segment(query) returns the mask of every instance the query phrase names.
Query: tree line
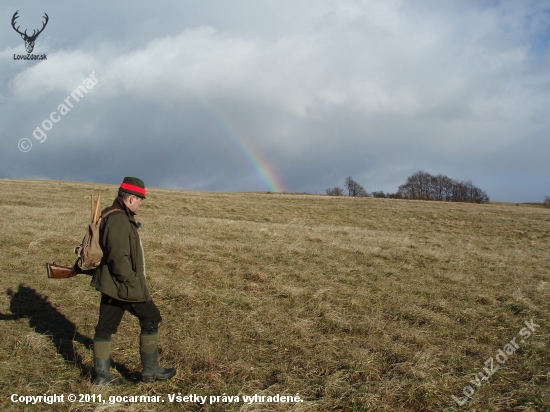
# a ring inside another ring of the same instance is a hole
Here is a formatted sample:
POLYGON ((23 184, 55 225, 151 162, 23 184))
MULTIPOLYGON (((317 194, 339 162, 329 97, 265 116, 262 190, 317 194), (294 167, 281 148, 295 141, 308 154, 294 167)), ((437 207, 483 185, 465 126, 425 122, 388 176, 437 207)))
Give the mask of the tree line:
POLYGON ((489 202, 489 198, 485 191, 475 186, 471 181, 463 182, 458 181, 441 174, 435 176, 422 171, 419 171, 408 177, 404 185, 399 186, 398 191, 402 193, 403 197, 409 199, 460 202, 484 203, 489 202))
MULTIPOLYGON (((458 181, 441 174, 433 175, 423 171, 418 171, 407 178, 405 184, 399 186, 397 193, 385 193, 382 191, 376 191, 371 193, 371 197, 382 198, 390 198, 420 200, 427 200, 457 202, 463 202, 484 203, 489 202, 489 198, 485 191, 477 187, 470 181, 458 181)), ((345 181, 345 190, 341 188, 337 187, 326 189, 326 194, 330 196, 341 196, 346 195, 356 197, 364 197, 369 196, 363 186, 354 181, 352 177, 348 177, 345 181)))

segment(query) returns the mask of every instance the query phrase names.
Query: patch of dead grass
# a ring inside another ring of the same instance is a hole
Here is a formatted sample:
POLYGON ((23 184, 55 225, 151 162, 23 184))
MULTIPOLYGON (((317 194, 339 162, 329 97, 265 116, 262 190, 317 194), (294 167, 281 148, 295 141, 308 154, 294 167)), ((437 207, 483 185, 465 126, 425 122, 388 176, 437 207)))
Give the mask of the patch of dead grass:
MULTIPOLYGON (((97 388, 88 383, 93 358, 89 344, 97 318, 98 296, 85 276, 59 281, 45 279, 44 262, 73 263, 72 249, 80 240, 88 220, 89 192, 99 193, 109 201, 117 194, 114 186, 66 182, 1 180, 0 286, 6 293, 0 294, 1 330, 0 354, 3 392, 33 395, 45 393, 101 393, 107 395, 189 393, 205 395, 300 394, 304 403, 275 405, 213 404, 200 410, 292 411, 434 411, 458 409, 450 395, 461 396, 462 389, 483 366, 484 361, 520 332, 524 321, 532 318, 542 327, 466 405, 473 410, 544 410, 550 402, 548 391, 549 356, 548 347, 550 212, 542 208, 495 204, 481 205, 249 193, 206 193, 152 189, 139 214, 151 292, 164 317, 161 329, 161 361, 179 368, 177 377, 171 381, 152 384, 131 382, 120 387, 97 388), (64 336, 61 327, 74 331, 74 336, 64 336), (48 333, 48 324, 60 327, 48 333), (32 310, 35 305, 48 316, 32 310), (33 192, 32 203, 24 194, 33 192)), ((113 341, 113 359, 131 379, 140 373, 137 321, 127 314, 113 341)), ((181 410, 182 404, 154 405, 74 405, 72 411, 100 411, 168 409, 181 410)), ((19 409, 7 399, 4 410, 19 409)))

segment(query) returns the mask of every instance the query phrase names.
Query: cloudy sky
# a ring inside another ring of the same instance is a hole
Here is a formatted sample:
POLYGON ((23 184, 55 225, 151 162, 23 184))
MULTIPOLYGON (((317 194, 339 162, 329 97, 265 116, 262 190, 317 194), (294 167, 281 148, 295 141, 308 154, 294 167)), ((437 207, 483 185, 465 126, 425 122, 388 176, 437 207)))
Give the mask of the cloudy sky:
POLYGON ((147 186, 210 191, 282 191, 323 193, 327 187, 341 186, 349 175, 370 191, 395 192, 409 175, 419 170, 472 182, 496 201, 539 202, 550 195, 550 2, 518 0, 222 0, 137 2, 133 1, 5 1, 0 4, 0 178, 35 178, 119 183, 125 175, 142 177, 147 186), (33 54, 47 54, 47 61, 14 60, 14 56, 26 55, 24 42, 11 26, 11 19, 18 9, 17 27, 29 34, 42 27, 44 12, 50 19, 36 41, 33 54), (64 114, 60 114, 60 104, 93 73, 98 82, 64 114))

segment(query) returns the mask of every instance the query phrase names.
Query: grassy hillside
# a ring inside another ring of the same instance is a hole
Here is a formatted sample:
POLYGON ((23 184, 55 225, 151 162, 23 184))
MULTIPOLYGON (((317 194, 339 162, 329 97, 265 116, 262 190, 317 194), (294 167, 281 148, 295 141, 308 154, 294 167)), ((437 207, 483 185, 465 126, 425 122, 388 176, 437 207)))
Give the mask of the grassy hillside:
MULTIPOLYGON (((113 363, 129 383, 119 387, 97 388, 89 383, 92 360, 92 343, 100 295, 89 286, 89 277, 81 275, 67 280, 47 280, 44 265, 48 260, 67 265, 74 260, 72 249, 80 241, 89 218, 89 195, 101 192, 106 207, 116 195, 116 186, 65 182, 0 180, 0 333, 1 410, 23 410, 25 406, 10 401, 10 395, 74 394, 117 395, 161 395, 165 403, 72 403, 72 411, 202 410, 207 411, 454 411, 548 411, 550 379, 550 210, 532 206, 455 204, 414 201, 275 194, 206 193, 151 189, 138 215, 146 257, 148 281, 164 319, 160 329, 163 365, 178 367, 178 376, 169 382, 139 383, 139 327, 136 319, 127 313, 117 334, 113 336, 113 363), (169 401, 168 394, 240 397, 238 403, 206 402, 205 406, 169 401), (303 402, 279 403, 243 403, 243 395, 299 395, 303 402), (490 358, 503 360, 499 371, 476 382, 490 358), (525 320, 541 326, 526 338, 525 320), (463 387, 472 397, 461 407, 451 398, 464 399, 463 387), (516 346, 505 347, 514 337, 516 346), (506 361, 499 351, 509 351, 506 361)), ((32 410, 69 410, 70 403, 34 406, 32 410)))

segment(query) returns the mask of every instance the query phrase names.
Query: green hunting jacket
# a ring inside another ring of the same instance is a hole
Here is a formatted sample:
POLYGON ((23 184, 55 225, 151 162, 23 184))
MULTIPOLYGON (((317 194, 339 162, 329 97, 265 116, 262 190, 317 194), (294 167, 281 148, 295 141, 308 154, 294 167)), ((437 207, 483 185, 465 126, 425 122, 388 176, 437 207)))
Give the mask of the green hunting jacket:
POLYGON ((129 302, 145 302, 151 299, 149 290, 146 284, 144 254, 138 232, 138 225, 132 212, 126 207, 121 198, 117 197, 111 206, 102 211, 102 217, 107 212, 114 209, 119 209, 101 220, 99 232, 100 236, 99 240, 103 255, 102 263, 93 271, 91 285, 101 292, 118 300, 129 302))

